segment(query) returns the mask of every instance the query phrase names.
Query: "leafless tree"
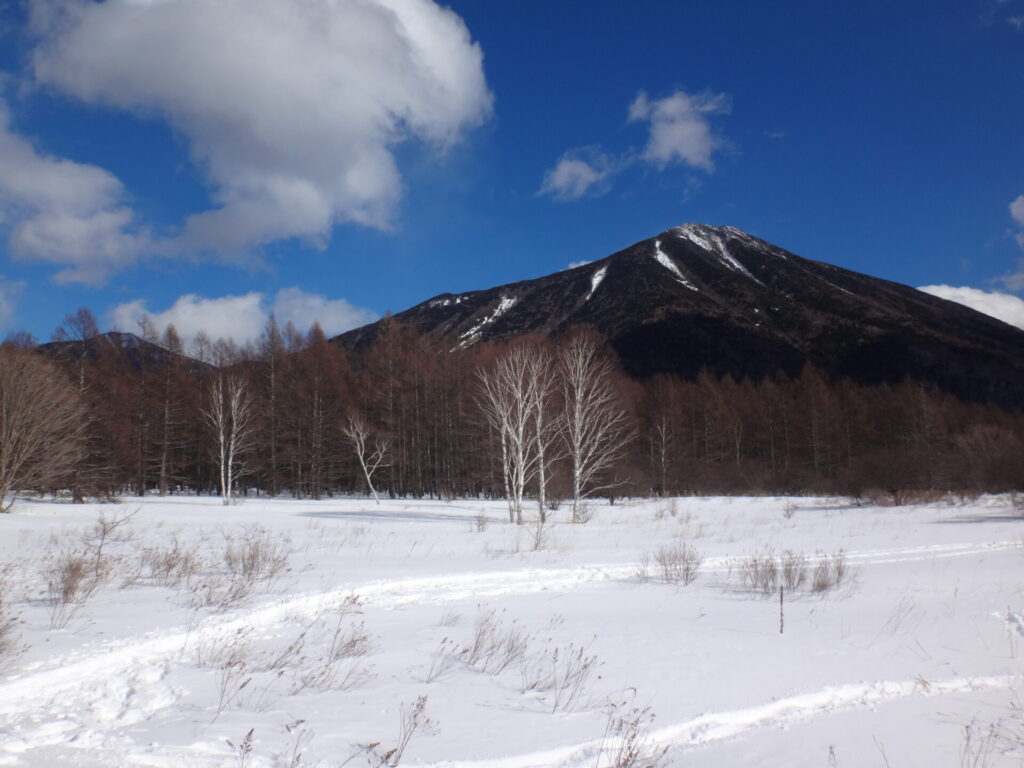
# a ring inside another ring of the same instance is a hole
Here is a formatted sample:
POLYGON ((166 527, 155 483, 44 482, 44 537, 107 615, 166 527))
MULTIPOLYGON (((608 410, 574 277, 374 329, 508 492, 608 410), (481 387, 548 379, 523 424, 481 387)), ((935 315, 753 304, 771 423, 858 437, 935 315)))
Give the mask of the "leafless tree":
POLYGON ((281 423, 281 401, 280 394, 282 379, 282 368, 286 359, 286 350, 283 338, 275 317, 271 315, 267 322, 259 343, 259 356, 266 364, 264 368, 265 374, 263 395, 267 405, 265 414, 266 430, 265 439, 269 465, 267 473, 271 495, 277 495, 279 479, 278 465, 281 423))
POLYGON ((173 323, 167 325, 160 341, 161 346, 170 354, 159 375, 157 430, 158 456, 156 460, 157 472, 157 485, 161 496, 168 493, 173 471, 172 453, 184 443, 182 435, 184 429, 183 398, 183 391, 188 389, 189 380, 187 367, 188 363, 183 353, 183 344, 173 323))
POLYGON ((80 307, 76 312, 65 316, 63 324, 53 331, 52 340, 56 342, 69 342, 69 362, 73 362, 75 370, 74 382, 76 391, 84 412, 86 421, 83 434, 87 446, 83 460, 76 463, 70 483, 73 500, 77 503, 84 503, 84 485, 96 491, 98 477, 104 474, 102 464, 98 466, 94 459, 93 443, 97 440, 96 429, 95 403, 91 401, 95 393, 89 391, 87 372, 91 344, 100 334, 97 322, 92 312, 87 307, 80 307))
POLYGON ((245 383, 237 374, 217 372, 207 391, 207 404, 202 413, 215 441, 221 495, 225 506, 231 502, 234 487, 238 479, 244 473, 243 456, 251 448, 256 426, 255 411, 245 383))
POLYGON ((213 364, 213 343, 204 329, 196 333, 191 342, 189 354, 193 358, 201 362, 209 364, 213 364))
POLYGON ((571 469, 572 497, 572 518, 575 523, 583 521, 582 502, 587 496, 599 490, 610 488, 609 484, 601 484, 603 475, 623 457, 625 447, 633 437, 628 427, 626 411, 622 408, 611 382, 611 363, 600 352, 596 341, 583 334, 576 334, 561 349, 560 366, 565 410, 563 435, 571 469))
POLYGON ((543 347, 538 347, 532 350, 526 361, 528 388, 533 416, 534 449, 536 454, 536 471, 538 494, 539 523, 546 523, 548 470, 550 466, 558 457, 553 455, 563 423, 561 414, 557 413, 554 406, 554 395, 557 389, 557 370, 547 349, 543 347))
POLYGON ((26 350, 33 349, 38 345, 38 340, 31 334, 23 330, 12 331, 4 337, 2 344, 26 350))
POLYGON ((665 495, 668 483, 668 478, 674 444, 674 436, 671 423, 666 413, 660 413, 653 425, 650 437, 652 461, 657 481, 657 491, 659 495, 665 495))
POLYGON ((513 431, 515 401, 506 385, 501 381, 501 360, 493 370, 482 369, 478 371, 479 380, 478 403, 491 429, 497 434, 500 447, 500 462, 506 498, 509 504, 510 522, 516 522, 516 507, 512 492, 513 485, 509 433, 513 431))
POLYGON ((501 459, 506 495, 509 505, 510 522, 522 523, 522 506, 526 487, 537 473, 539 464, 537 429, 537 409, 547 378, 536 349, 518 342, 500 356, 492 368, 480 370, 478 401, 490 425, 500 439, 501 459))
POLYGON ((505 481, 505 496, 509 501, 509 522, 522 522, 522 501, 527 483, 536 470, 535 443, 531 436, 530 423, 532 419, 532 398, 529 391, 529 378, 526 372, 528 355, 525 346, 516 345, 499 357, 493 369, 483 369, 479 372, 480 386, 478 394, 481 409, 489 424, 498 434, 501 445, 502 474, 505 481))
POLYGON ((382 466, 388 466, 389 450, 389 441, 378 433, 372 433, 364 420, 359 415, 352 415, 348 420, 342 431, 345 436, 351 444, 357 458, 369 491, 376 503, 380 503, 379 496, 372 482, 372 476, 377 469, 382 466), (370 444, 372 437, 372 447, 370 444))
POLYGON ((85 372, 85 363, 88 356, 88 342, 101 334, 95 318, 89 308, 81 307, 74 313, 66 316, 63 324, 56 329, 53 335, 53 341, 60 342, 74 342, 77 347, 75 354, 77 373, 77 388, 80 394, 86 389, 85 372))
POLYGON ((83 458, 85 418, 78 393, 57 368, 34 353, 3 344, 0 348, 0 512, 8 512, 13 504, 15 492, 22 490, 59 487, 61 483, 70 480, 77 464, 83 458))

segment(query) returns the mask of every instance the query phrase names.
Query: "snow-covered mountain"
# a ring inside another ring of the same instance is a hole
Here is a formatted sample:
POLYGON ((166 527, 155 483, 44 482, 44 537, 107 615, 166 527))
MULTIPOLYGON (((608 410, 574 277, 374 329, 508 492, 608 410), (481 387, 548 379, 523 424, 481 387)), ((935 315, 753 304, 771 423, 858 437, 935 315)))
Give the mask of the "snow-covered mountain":
MULTIPOLYGON (((738 377, 797 373, 809 362, 828 372, 866 383, 895 382, 907 377, 934 384, 969 400, 990 401, 1013 407, 1024 406, 1024 332, 973 310, 906 286, 798 256, 733 227, 684 224, 599 260, 541 278, 460 294, 442 294, 396 315, 395 319, 456 347, 536 332, 556 335, 575 325, 590 325, 607 337, 629 375, 644 377, 664 372, 693 377, 702 369, 738 377)), ((358 348, 372 341, 380 325, 375 323, 336 337, 344 345, 358 348)))

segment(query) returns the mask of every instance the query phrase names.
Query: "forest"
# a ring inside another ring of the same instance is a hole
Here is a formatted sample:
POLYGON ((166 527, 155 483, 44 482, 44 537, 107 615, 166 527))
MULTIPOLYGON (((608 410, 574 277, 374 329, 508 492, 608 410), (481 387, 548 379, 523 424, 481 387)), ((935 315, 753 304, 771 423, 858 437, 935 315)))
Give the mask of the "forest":
POLYGON ((509 498, 511 516, 520 516, 526 498, 543 510, 571 500, 574 519, 583 517, 586 497, 734 494, 838 494, 896 504, 915 493, 1017 491, 1024 476, 1024 416, 989 404, 968 403, 914 381, 873 387, 830 378, 808 365, 798 377, 740 381, 703 372, 694 381, 664 376, 634 381, 622 374, 613 353, 588 329, 575 329, 561 338, 520 338, 511 343, 450 348, 388 318, 372 343, 352 351, 327 339, 317 325, 305 333, 269 321, 259 341, 243 347, 199 334, 186 349, 172 326, 159 334, 144 324, 139 334, 100 334, 94 317, 84 309, 68 317, 49 345, 38 346, 24 334, 10 336, 0 350, 0 509, 18 492, 66 493, 78 500, 149 494, 283 495, 315 499, 341 494, 421 498, 509 498))

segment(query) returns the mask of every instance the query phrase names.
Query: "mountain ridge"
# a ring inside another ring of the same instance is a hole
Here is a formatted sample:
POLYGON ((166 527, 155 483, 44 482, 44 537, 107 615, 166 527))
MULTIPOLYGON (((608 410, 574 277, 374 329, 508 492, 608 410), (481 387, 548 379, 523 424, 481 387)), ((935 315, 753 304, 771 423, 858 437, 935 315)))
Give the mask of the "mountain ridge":
MULTIPOLYGON (((949 391, 964 399, 1024 408, 1024 331, 964 306, 903 285, 797 255, 734 227, 687 223, 588 263, 541 277, 458 294, 442 293, 393 316, 431 338, 464 348, 481 341, 503 341, 528 332, 557 336, 575 325, 590 326, 607 338, 628 374, 641 379, 664 372, 693 379, 701 369, 736 378, 795 375, 809 362, 829 374, 871 384, 892 383, 908 377, 949 391)), ((335 337, 332 341, 353 349, 371 343, 381 325, 379 321, 335 337)))

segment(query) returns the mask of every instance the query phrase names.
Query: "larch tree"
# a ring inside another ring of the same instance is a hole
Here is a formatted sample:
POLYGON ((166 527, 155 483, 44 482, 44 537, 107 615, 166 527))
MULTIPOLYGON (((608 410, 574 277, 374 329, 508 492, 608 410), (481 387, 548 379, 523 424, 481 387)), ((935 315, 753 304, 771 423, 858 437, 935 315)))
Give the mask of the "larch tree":
POLYGON ((86 386, 86 362, 88 358, 89 342, 100 334, 97 322, 92 312, 87 307, 81 307, 74 313, 66 316, 62 325, 53 332, 52 340, 56 342, 73 342, 75 346, 76 386, 80 394, 84 393, 86 386))
POLYGON ((291 458, 293 473, 293 492, 303 494, 313 499, 319 499, 336 481, 336 458, 341 448, 342 437, 339 420, 333 415, 342 411, 348 388, 349 373, 346 359, 342 350, 327 340, 319 325, 314 323, 305 337, 301 348, 293 354, 290 364, 290 377, 287 406, 290 412, 291 458))
POLYGON ((185 443, 186 400, 188 392, 194 388, 194 377, 189 374, 189 361, 184 355, 183 343, 174 325, 169 323, 160 338, 160 345, 168 354, 163 366, 158 370, 156 432, 156 453, 155 460, 157 479, 156 484, 160 495, 167 495, 172 483, 178 479, 181 462, 179 455, 185 443))
POLYGON ((563 433, 566 451, 570 466, 572 495, 572 521, 584 522, 583 501, 594 492, 612 487, 610 483, 602 483, 602 478, 622 457, 633 435, 628 426, 626 411, 621 406, 611 381, 612 367, 607 357, 601 354, 597 342, 583 333, 572 336, 563 346, 560 355, 560 370, 564 402, 564 422, 563 433))
POLYGON ((214 364, 213 343, 205 330, 199 330, 194 336, 190 344, 189 353, 192 358, 206 364, 214 364))
POLYGON ((266 465, 264 473, 270 494, 276 496, 279 490, 280 476, 279 463, 281 428, 281 391, 287 359, 285 344, 275 316, 271 315, 267 322, 259 343, 259 357, 264 363, 262 382, 264 399, 266 403, 264 444, 266 448, 266 465))
POLYGON ((65 316, 64 321, 53 333, 52 341, 69 343, 70 354, 66 357, 68 364, 74 366, 74 385, 85 414, 85 437, 86 445, 85 456, 76 463, 70 483, 73 500, 77 503, 83 503, 87 491, 96 492, 99 485, 97 478, 103 474, 104 464, 99 447, 104 441, 96 434, 100 431, 96 414, 98 403, 95 392, 89 391, 90 368, 94 368, 90 360, 90 344, 100 333, 95 316, 87 307, 80 307, 76 312, 65 316))

